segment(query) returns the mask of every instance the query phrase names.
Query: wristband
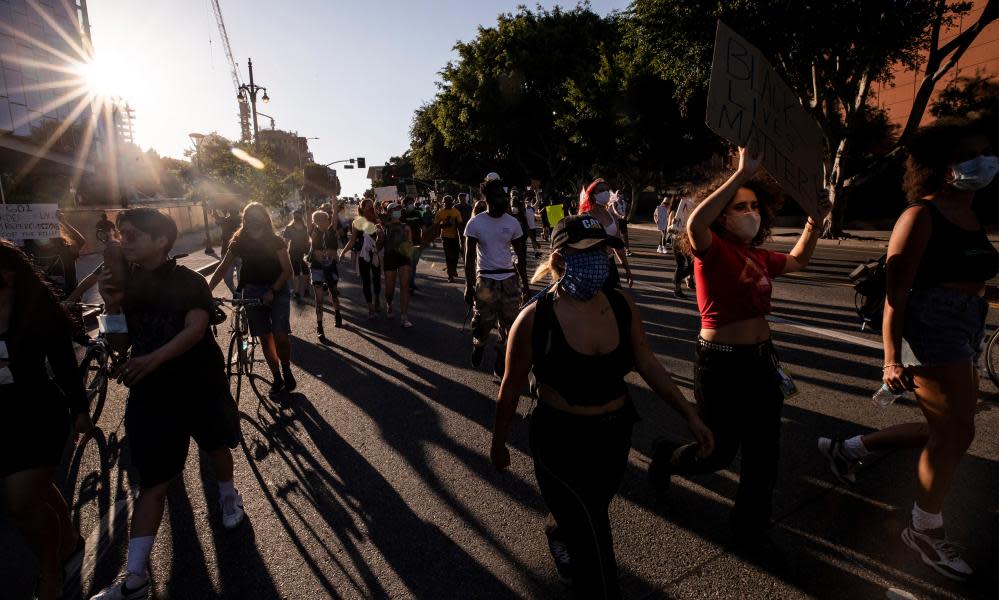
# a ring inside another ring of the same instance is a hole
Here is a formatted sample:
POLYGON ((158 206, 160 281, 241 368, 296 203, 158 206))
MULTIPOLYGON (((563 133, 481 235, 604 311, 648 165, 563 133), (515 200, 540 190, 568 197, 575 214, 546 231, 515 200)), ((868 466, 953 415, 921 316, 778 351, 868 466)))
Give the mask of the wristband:
POLYGON ((896 363, 894 362, 892 363, 886 363, 883 367, 882 369, 883 371, 889 368, 894 367, 904 367, 904 365, 900 363, 896 363))
POLYGON ((109 334, 128 333, 127 322, 123 314, 103 314, 98 316, 99 333, 109 334))

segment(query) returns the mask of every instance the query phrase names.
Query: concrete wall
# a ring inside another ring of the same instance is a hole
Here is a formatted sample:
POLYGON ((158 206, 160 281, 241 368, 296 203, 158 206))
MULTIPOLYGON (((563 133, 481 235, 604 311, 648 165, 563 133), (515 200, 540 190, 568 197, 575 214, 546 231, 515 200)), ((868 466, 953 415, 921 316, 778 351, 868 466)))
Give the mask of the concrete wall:
MULTIPOLYGON (((64 209, 63 212, 70 224, 77 229, 86 237, 87 242, 81 253, 86 254, 102 251, 102 245, 96 240, 96 225, 100 218, 101 213, 105 213, 111 221, 115 222, 117 215, 125 209, 96 207, 94 208, 84 208, 64 209)), ((179 200, 138 204, 132 204, 131 207, 146 206, 155 208, 172 217, 177 224, 179 236, 194 231, 203 231, 204 223, 202 207, 200 203, 179 200)), ((214 226, 214 221, 209 217, 210 226, 214 226)))

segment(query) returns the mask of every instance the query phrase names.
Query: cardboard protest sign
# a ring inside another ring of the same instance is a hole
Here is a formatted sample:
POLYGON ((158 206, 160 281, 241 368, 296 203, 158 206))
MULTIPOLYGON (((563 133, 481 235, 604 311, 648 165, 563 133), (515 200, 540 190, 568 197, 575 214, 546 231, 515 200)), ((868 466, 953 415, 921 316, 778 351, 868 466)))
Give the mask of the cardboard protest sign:
POLYGON ((396 186, 386 186, 380 187, 374 189, 376 201, 380 202, 385 201, 394 202, 398 200, 398 192, 396 186))
POLYGON ((58 204, 52 204, 6 204, 0 205, 0 237, 11 239, 42 239, 60 237, 60 228, 57 214, 58 204))
POLYGON ((748 147, 753 154, 761 158, 763 166, 799 204, 809 216, 818 219, 826 211, 818 191, 823 188, 823 166, 824 148, 821 130, 801 104, 796 94, 782 79, 760 51, 719 20, 717 27, 706 115, 706 123, 710 129, 739 146, 748 147))

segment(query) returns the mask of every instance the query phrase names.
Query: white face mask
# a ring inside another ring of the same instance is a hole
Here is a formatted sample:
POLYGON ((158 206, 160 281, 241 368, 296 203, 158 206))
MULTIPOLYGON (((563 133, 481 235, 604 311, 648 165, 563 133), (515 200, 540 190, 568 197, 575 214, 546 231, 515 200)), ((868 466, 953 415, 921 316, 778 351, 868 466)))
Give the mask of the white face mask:
POLYGON ((761 217, 759 213, 755 212, 743 213, 736 216, 727 216, 722 223, 723 227, 737 238, 747 243, 753 240, 759 231, 761 223, 761 217))
POLYGON ((610 195, 611 195, 609 191, 602 191, 594 194, 594 200, 598 205, 602 206, 606 206, 610 199, 610 195))
POLYGON ((950 184, 959 190, 976 191, 988 186, 999 172, 999 159, 995 156, 979 156, 975 158, 952 166, 952 174, 953 178, 950 184))

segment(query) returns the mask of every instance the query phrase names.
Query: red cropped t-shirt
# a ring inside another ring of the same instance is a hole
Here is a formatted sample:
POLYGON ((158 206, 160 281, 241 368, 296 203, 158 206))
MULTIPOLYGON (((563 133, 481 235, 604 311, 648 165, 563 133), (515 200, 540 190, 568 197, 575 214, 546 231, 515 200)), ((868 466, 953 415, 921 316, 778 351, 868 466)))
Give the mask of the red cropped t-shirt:
POLYGON ((772 279, 784 272, 788 255, 760 248, 736 243, 721 237, 712 231, 712 241, 707 250, 694 256, 694 274, 702 329, 716 329, 733 322, 764 316, 771 312, 772 279))

